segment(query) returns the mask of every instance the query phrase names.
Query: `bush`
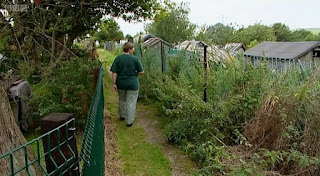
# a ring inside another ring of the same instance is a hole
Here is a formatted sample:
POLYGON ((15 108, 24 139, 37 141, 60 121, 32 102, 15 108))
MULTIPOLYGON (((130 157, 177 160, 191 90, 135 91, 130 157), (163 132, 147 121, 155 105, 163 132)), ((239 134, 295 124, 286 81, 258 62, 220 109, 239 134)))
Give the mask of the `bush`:
POLYGON ((49 67, 43 69, 48 70, 42 75, 42 79, 40 83, 34 87, 38 88, 34 92, 33 98, 29 101, 29 105, 34 109, 33 114, 33 118, 36 120, 45 116, 53 112, 62 112, 73 113, 75 118, 77 118, 77 122, 81 124, 84 123, 86 117, 88 112, 92 96, 94 91, 93 86, 93 77, 92 72, 94 68, 97 68, 98 64, 87 58, 73 58, 67 61, 61 61, 57 67, 53 68, 49 67))

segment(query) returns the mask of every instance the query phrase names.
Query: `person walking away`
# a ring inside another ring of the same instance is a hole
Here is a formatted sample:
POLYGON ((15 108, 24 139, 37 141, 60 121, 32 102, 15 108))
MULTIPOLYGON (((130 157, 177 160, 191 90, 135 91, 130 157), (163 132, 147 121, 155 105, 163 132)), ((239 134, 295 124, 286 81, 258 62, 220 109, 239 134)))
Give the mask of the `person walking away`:
POLYGON ((112 72, 113 90, 118 91, 119 101, 119 117, 121 121, 126 120, 126 122, 128 127, 132 126, 135 117, 136 107, 139 91, 139 86, 138 75, 144 74, 143 68, 139 59, 139 58, 133 55, 134 49, 134 45, 130 42, 126 42, 123 46, 123 51, 124 53, 116 57, 111 67, 110 71, 112 72))

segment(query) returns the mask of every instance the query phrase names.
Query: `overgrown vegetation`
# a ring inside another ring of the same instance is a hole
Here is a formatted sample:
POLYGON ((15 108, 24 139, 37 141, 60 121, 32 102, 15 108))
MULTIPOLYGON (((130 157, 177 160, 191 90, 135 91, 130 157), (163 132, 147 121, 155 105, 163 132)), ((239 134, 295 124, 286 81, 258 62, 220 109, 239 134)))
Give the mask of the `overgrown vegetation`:
MULTIPOLYGON (((85 43, 93 43, 87 36, 93 35, 96 31, 100 23, 107 24, 100 29, 111 27, 114 29, 120 29, 114 20, 101 21, 101 18, 106 15, 110 17, 121 17, 126 20, 136 20, 152 18, 154 11, 158 8, 159 4, 156 0, 148 1, 137 1, 127 0, 119 3, 100 1, 64 1, 16 1, 8 0, 0 4, 0 28, 2 32, 0 34, 0 53, 10 59, 6 61, 6 68, 5 72, 10 69, 14 70, 13 74, 20 74, 32 84, 35 89, 33 98, 29 102, 33 110, 32 115, 36 121, 40 118, 52 112, 72 112, 77 119, 78 123, 83 124, 88 111, 93 91, 92 69, 94 64, 90 61, 85 52, 91 51, 91 47, 80 45, 73 45, 75 40, 81 40, 85 43), (11 11, 8 5, 19 5, 27 8, 24 10, 11 11)), ((123 37, 122 31, 117 31, 119 34, 118 39, 123 37)), ((109 34, 107 38, 114 34, 109 34)))
POLYGON ((28 102, 33 109, 32 118, 37 122, 41 118, 53 112, 64 112, 73 113, 76 119, 78 124, 84 125, 87 115, 94 90, 93 85, 93 69, 101 67, 97 62, 93 61, 87 57, 83 58, 73 58, 67 61, 61 61, 59 66, 53 68, 49 67, 43 68, 47 70, 41 76, 41 81, 34 86, 34 96, 28 102))
POLYGON ((319 122, 319 98, 320 80, 317 71, 305 77, 301 75, 300 70, 292 70, 284 74, 279 74, 269 71, 264 63, 258 68, 249 66, 247 70, 243 70, 241 58, 235 58, 224 67, 217 66, 209 68, 207 77, 208 99, 207 104, 202 101, 203 87, 205 80, 201 63, 196 61, 188 61, 182 56, 167 58, 169 67, 165 74, 161 74, 161 70, 154 68, 161 68, 161 64, 153 54, 146 52, 142 60, 146 73, 140 80, 141 86, 140 96, 146 100, 158 104, 163 115, 173 120, 166 128, 166 135, 169 142, 180 146, 200 164, 201 170, 194 175, 284 175, 292 174, 305 175, 311 174, 319 175, 320 152, 317 148, 319 141, 319 131, 316 127, 319 122))

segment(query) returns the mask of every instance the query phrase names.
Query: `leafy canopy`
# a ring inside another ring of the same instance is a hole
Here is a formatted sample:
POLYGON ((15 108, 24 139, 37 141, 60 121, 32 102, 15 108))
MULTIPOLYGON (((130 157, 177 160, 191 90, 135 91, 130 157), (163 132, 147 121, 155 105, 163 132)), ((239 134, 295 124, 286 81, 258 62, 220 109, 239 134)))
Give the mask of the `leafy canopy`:
POLYGON ((104 42, 105 41, 118 41, 124 38, 123 33, 120 29, 120 27, 116 21, 114 19, 110 18, 111 19, 102 20, 104 21, 100 24, 99 28, 95 34, 95 38, 100 41, 104 42))
POLYGON ((272 28, 271 28, 268 26, 257 23, 257 24, 252 25, 248 26, 250 27, 239 29, 236 35, 237 40, 240 41, 247 46, 253 41, 261 42, 266 41, 275 41, 276 39, 276 37, 274 35, 272 28))
MULTIPOLYGON (((0 3, 0 30, 2 31, 0 34, 0 39, 8 36, 8 46, 12 46, 6 49, 1 53, 12 52, 10 49, 14 48, 16 52, 17 52, 26 59, 42 59, 47 57, 51 57, 50 62, 55 61, 60 57, 67 55, 65 54, 71 47, 74 39, 85 35, 92 32, 99 24, 102 17, 106 15, 114 17, 121 17, 127 20, 139 20, 148 18, 152 18, 155 11, 158 8, 159 4, 156 0, 126 0, 116 1, 94 0, 58 0, 49 0, 43 1, 39 4, 35 4, 33 0, 18 1, 19 5, 27 5, 28 7, 27 11, 13 12, 4 13, 6 4, 18 3, 13 0, 9 0, 3 3, 0 3)), ((40 62, 48 62, 47 60, 43 60, 40 62)))
POLYGON ((194 35, 196 27, 196 25, 191 23, 188 18, 188 15, 190 10, 187 3, 182 3, 178 5, 176 3, 170 2, 166 2, 165 7, 160 10, 159 11, 156 15, 153 22, 146 27, 146 31, 159 37, 171 43, 176 43, 181 42, 185 40, 192 39, 194 35))

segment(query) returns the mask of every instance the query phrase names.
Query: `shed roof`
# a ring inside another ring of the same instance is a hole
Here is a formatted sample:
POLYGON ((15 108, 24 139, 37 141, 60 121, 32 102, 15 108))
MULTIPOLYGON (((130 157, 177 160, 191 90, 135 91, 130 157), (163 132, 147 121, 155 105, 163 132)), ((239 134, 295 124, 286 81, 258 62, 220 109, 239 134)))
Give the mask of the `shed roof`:
POLYGON ((146 47, 151 47, 155 45, 160 42, 161 42, 166 45, 169 46, 171 46, 169 43, 160 38, 149 38, 149 39, 143 42, 143 46, 146 47))
POLYGON ((315 48, 320 46, 320 42, 318 41, 313 41, 311 42, 263 42, 256 46, 244 52, 244 56, 254 56, 272 58, 293 59, 299 58, 307 53, 311 50, 315 48))
POLYGON ((219 61, 221 61, 225 60, 229 58, 228 53, 228 51, 223 48, 219 48, 218 46, 212 46, 208 48, 208 50, 209 56, 210 56, 219 61))
POLYGON ((187 40, 183 42, 176 46, 176 48, 184 50, 190 50, 192 51, 197 49, 195 48, 203 48, 204 46, 208 46, 207 44, 202 41, 190 40, 192 41, 187 40))
POLYGON ((156 36, 152 34, 146 34, 142 36, 142 42, 144 42, 151 38, 156 38, 156 36))
POLYGON ((146 41, 151 38, 156 38, 156 36, 152 34, 141 34, 136 36, 133 38, 133 39, 135 43, 139 42, 140 43, 141 42, 142 43, 146 41))
POLYGON ((241 43, 229 43, 225 45, 224 48, 225 49, 228 51, 232 51, 236 52, 241 49, 245 50, 246 49, 244 45, 241 43))

